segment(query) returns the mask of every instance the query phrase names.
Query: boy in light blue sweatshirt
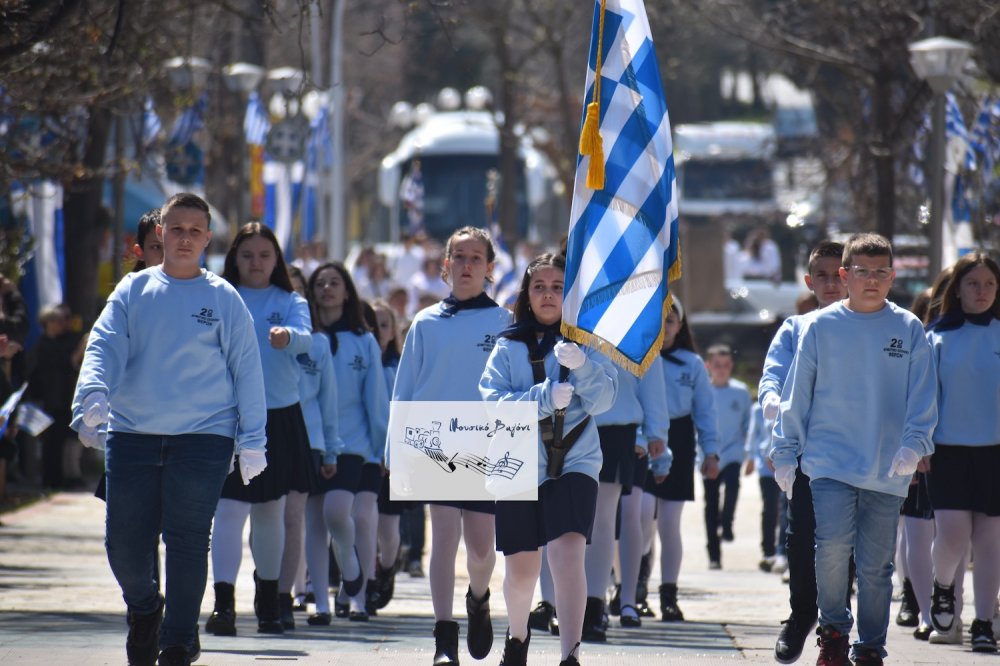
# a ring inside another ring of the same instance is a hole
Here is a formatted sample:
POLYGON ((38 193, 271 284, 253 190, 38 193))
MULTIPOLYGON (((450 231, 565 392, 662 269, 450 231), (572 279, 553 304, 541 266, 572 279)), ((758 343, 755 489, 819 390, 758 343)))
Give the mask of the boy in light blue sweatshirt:
POLYGON ((721 554, 720 539, 729 542, 733 541, 733 520, 739 492, 741 468, 748 458, 748 436, 750 425, 752 398, 746 385, 731 377, 734 365, 731 347, 725 344, 716 344, 707 349, 705 364, 711 380, 719 438, 719 475, 715 478, 704 478, 705 506, 704 514, 710 569, 721 569, 721 554), (720 506, 720 489, 723 484, 725 488, 721 511, 720 506))
POLYGON ((858 639, 852 647, 856 663, 881 664, 884 657, 890 605, 897 521, 910 479, 922 457, 933 452, 931 433, 937 421, 935 369, 920 320, 910 313, 885 300, 895 275, 890 241, 876 234, 854 234, 845 246, 840 274, 847 286, 848 298, 823 309, 805 324, 783 392, 770 457, 775 466, 775 481, 790 495, 799 456, 803 471, 809 476, 816 520, 816 569, 825 573, 817 579, 821 653, 817 664, 849 665, 849 634, 855 620, 846 604, 849 556, 854 552, 858 579, 858 639))
POLYGON ((200 259, 211 237, 209 205, 193 194, 180 193, 165 202, 156 234, 163 244, 163 264, 127 276, 115 288, 90 335, 74 396, 72 425, 85 445, 105 448, 107 480, 106 546, 109 563, 127 604, 129 633, 125 647, 130 664, 189 664, 198 657, 197 622, 207 578, 209 538, 213 514, 235 451, 244 485, 265 469, 265 394, 261 358, 251 317, 237 290, 221 278, 200 268, 200 259), (155 562, 160 534, 165 545, 165 599, 160 595, 155 562))

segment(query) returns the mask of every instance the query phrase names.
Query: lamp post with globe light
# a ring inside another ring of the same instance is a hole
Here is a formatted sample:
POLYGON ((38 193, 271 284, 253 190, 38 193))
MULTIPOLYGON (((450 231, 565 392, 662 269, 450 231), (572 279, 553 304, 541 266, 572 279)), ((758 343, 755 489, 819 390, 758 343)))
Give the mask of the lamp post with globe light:
POLYGON ((968 43, 944 37, 932 37, 909 45, 913 71, 930 86, 934 93, 932 121, 932 148, 930 152, 929 173, 931 188, 931 204, 929 230, 929 263, 928 282, 933 281, 942 269, 944 191, 943 187, 945 148, 945 95, 958 77, 973 47, 968 43))

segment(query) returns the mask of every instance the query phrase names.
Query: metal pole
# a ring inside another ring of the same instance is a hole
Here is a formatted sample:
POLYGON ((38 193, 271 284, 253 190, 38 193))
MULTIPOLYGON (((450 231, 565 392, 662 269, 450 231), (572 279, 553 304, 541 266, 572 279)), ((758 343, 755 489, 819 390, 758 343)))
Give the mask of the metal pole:
POLYGON ((124 207, 125 189, 124 148, 125 139, 124 114, 119 113, 115 118, 115 172, 113 186, 114 207, 113 242, 112 263, 114 284, 118 283, 122 276, 122 257, 121 253, 124 227, 124 207))
MULTIPOLYGON (((321 18, 319 3, 311 3, 310 8, 310 16, 311 76, 313 83, 317 88, 321 87, 322 73, 321 18)), ((327 173, 321 153, 317 158, 315 175, 316 181, 316 224, 315 231, 319 237, 324 235, 327 227, 328 186, 327 179, 327 173)))
POLYGON ((345 212, 344 161, 346 152, 343 145, 344 103, 344 89, 342 77, 342 48, 344 0, 335 0, 332 16, 330 91, 332 102, 332 142, 333 162, 331 178, 331 210, 328 234, 328 250, 331 257, 342 261, 346 256, 345 240, 345 212))
POLYGON ((932 122, 932 148, 930 153, 931 203, 929 233, 929 254, 928 283, 932 283, 936 278, 942 269, 943 227, 943 192, 945 141, 945 94, 937 91, 934 95, 932 122))

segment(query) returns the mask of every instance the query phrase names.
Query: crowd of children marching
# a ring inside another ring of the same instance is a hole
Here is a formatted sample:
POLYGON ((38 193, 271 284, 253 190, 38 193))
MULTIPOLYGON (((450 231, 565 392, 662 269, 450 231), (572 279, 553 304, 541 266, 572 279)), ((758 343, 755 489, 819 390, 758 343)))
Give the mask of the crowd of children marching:
MULTIPOLYGON (((106 449, 107 555, 128 607, 128 663, 191 664, 200 656, 199 611, 211 567, 214 608, 203 629, 210 635, 236 635, 236 595, 253 594, 258 633, 281 633, 295 629, 294 597, 310 587, 315 606, 306 623, 327 626, 337 617, 364 623, 390 602, 400 559, 400 523, 408 506, 389 500, 385 453, 390 400, 537 401, 540 433, 537 502, 431 502, 429 579, 435 666, 459 663, 460 626, 452 608, 457 550, 464 541, 469 582, 465 612, 466 651, 476 660, 488 657, 494 642, 492 577, 498 550, 504 552, 502 665, 527 664, 532 630, 559 634, 562 665, 579 664, 581 642, 607 640, 610 613, 625 632, 651 617, 680 622, 681 516, 701 473, 709 568, 723 568, 723 543, 733 540, 741 476, 759 473, 762 570, 787 572, 791 612, 776 640, 775 659, 792 664, 818 623, 820 664, 882 664, 897 547, 905 601, 896 622, 916 626, 914 637, 934 643, 962 643, 962 582, 967 561, 974 562, 975 617, 971 625, 972 650, 996 652, 996 603, 1000 579, 1000 494, 993 483, 1000 465, 1000 268, 981 252, 965 256, 940 279, 917 316, 885 300, 894 275, 890 243, 875 234, 858 234, 845 245, 823 241, 812 251, 805 280, 818 309, 786 320, 771 344, 756 396, 734 376, 734 350, 714 343, 700 357, 682 304, 675 299, 664 320, 662 352, 642 379, 616 369, 602 353, 561 338, 564 255, 543 253, 526 264, 510 310, 487 295, 498 255, 488 232, 467 226, 450 235, 440 261, 441 275, 421 274, 428 286, 439 278, 448 290, 411 316, 406 301, 363 300, 355 276, 340 261, 288 267, 275 235, 259 222, 243 225, 230 246, 221 277, 200 268, 211 233, 209 207, 195 195, 179 194, 166 201, 151 238, 163 246, 117 286, 90 335, 73 406, 73 426, 85 444, 106 449), (236 590, 248 518, 255 590, 236 590), (660 581, 658 610, 646 598, 658 543, 660 581), (157 553, 161 536, 166 553, 165 586, 161 587, 157 553), (340 578, 331 613, 330 552, 340 578)), ((363 276, 366 295, 381 277, 363 276)))

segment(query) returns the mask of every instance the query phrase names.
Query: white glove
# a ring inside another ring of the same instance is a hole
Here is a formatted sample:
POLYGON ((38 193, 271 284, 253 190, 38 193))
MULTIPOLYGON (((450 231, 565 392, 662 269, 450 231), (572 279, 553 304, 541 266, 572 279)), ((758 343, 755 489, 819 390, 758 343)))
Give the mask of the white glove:
POLYGON ((780 405, 780 396, 772 392, 766 393, 766 395, 762 404, 762 410, 765 420, 772 421, 777 417, 780 405))
POLYGON ((239 466, 241 475, 244 485, 248 485, 252 479, 262 473, 267 466, 266 454, 264 450, 248 449, 250 450, 241 450, 238 455, 239 466))
POLYGON ((790 464, 784 464, 775 466, 774 478, 779 487, 786 495, 789 500, 792 500, 793 491, 793 487, 795 479, 797 466, 790 464))
POLYGON ((553 351, 556 358, 562 366, 564 366, 571 371, 582 367, 586 361, 586 355, 582 349, 574 342, 568 342, 563 340, 555 344, 553 351))
POLYGON ((917 470, 920 457, 915 451, 906 447, 901 447, 895 455, 890 466, 889 477, 898 476, 912 476, 917 470))
POLYGON ((574 392, 574 386, 568 382, 555 382, 551 384, 551 397, 554 409, 566 409, 569 405, 574 392))
POLYGON ((110 410, 106 395, 96 391, 88 394, 84 397, 82 404, 82 420, 87 427, 94 428, 108 422, 110 410))
POLYGON ((86 447, 104 451, 107 437, 107 431, 102 431, 96 427, 89 427, 85 424, 80 427, 78 434, 78 439, 86 447))

